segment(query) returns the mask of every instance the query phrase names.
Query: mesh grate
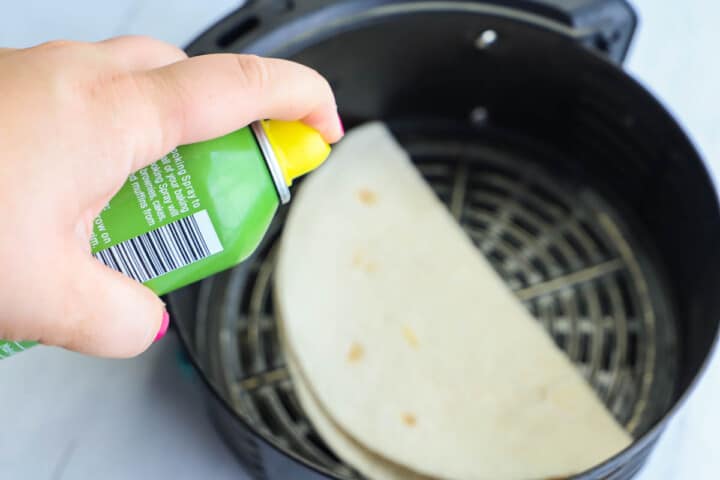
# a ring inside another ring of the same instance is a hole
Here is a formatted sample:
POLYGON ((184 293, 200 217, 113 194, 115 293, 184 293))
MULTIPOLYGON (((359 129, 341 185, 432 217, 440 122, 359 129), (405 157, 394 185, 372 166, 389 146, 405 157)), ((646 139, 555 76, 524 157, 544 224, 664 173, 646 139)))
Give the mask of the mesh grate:
MULTIPOLYGON (((607 206, 591 192, 566 186, 524 161, 495 160, 485 147, 454 143, 412 142, 404 144, 426 179, 500 275, 585 376, 612 413, 635 437, 647 431, 671 403, 677 360, 672 323, 650 264, 642 259, 607 206)), ((238 269, 204 284, 198 314, 198 327, 214 333, 205 340, 205 355, 210 355, 210 375, 218 380, 234 409, 275 445, 304 459, 320 469, 341 478, 359 478, 330 451, 308 422, 295 396, 278 341, 273 309, 271 282, 278 234, 266 241, 260 251, 238 269)))

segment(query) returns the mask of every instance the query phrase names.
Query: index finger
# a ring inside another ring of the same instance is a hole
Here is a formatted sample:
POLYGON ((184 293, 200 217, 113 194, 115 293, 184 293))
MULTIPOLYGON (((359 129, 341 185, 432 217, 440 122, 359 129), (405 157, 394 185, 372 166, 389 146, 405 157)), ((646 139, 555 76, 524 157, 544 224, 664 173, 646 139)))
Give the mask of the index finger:
POLYGON ((135 78, 142 105, 130 105, 130 109, 150 109, 151 115, 132 115, 133 129, 147 145, 160 150, 150 152, 148 161, 162 155, 179 144, 191 143, 217 137, 242 127, 257 119, 301 120, 320 132, 328 143, 334 143, 342 137, 343 131, 333 93, 327 81, 318 72, 299 64, 285 60, 265 58, 250 55, 215 54, 195 57, 156 69, 138 73, 135 78))

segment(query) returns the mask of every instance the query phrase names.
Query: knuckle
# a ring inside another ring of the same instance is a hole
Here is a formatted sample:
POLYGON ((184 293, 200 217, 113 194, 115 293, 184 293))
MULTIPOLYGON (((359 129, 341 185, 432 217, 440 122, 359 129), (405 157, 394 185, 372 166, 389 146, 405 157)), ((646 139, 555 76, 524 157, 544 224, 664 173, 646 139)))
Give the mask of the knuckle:
POLYGON ((140 43, 154 43, 158 41, 149 35, 139 34, 129 34, 127 35, 122 35, 114 38, 121 40, 123 39, 130 40, 140 43))
POLYGON ((40 342, 47 345, 56 346, 77 350, 83 343, 86 335, 83 328, 74 291, 73 282, 66 282, 61 285, 55 285, 58 292, 48 292, 44 295, 46 313, 40 322, 41 328, 40 342), (64 292, 61 296, 59 292, 64 292))
POLYGON ((35 51, 42 54, 42 58, 51 64, 71 70, 76 69, 82 64, 86 65, 88 61, 96 62, 98 58, 98 46, 92 43, 69 40, 53 40, 31 48, 30 51, 35 51))
POLYGON ((45 329, 52 333, 42 342, 78 351, 87 351, 97 334, 101 319, 95 309, 91 308, 92 302, 87 299, 104 297, 104 286, 98 282, 91 283, 86 281, 87 275, 78 275, 75 267, 67 263, 59 267, 59 276, 57 280, 61 285, 56 284, 49 294, 51 298, 48 303, 51 308, 52 316, 52 327, 45 329))
MULTIPOLYGON (((72 130, 81 135, 102 135, 94 140, 96 148, 107 149, 107 154, 118 160, 122 159, 130 162, 128 154, 135 142, 131 134, 133 122, 145 114, 145 104, 140 86, 132 74, 110 71, 108 72, 94 72, 90 75, 65 76, 61 73, 53 79, 54 101, 57 107, 63 109, 67 114, 78 118, 72 130)), ((110 179, 110 169, 100 177, 110 179)))
POLYGON ((126 35, 118 37, 114 37, 118 40, 123 40, 128 42, 137 48, 149 50, 159 50, 174 54, 178 57, 187 58, 187 53, 177 46, 158 39, 149 35, 134 34, 132 35, 126 35))
POLYGON ((78 86, 84 101, 90 106, 105 107, 112 111, 121 104, 123 98, 134 94, 134 83, 128 74, 121 72, 108 72, 110 73, 98 75, 85 82, 80 82, 78 86))
POLYGON ((59 101, 68 106, 77 100, 82 98, 82 94, 92 87, 95 77, 102 75, 105 70, 98 62, 97 46, 89 43, 66 40, 54 40, 31 48, 27 52, 34 52, 29 61, 43 72, 39 80, 45 84, 47 92, 53 96, 55 101, 59 101))
POLYGON ((262 58, 255 55, 235 55, 234 57, 237 63, 238 70, 238 74, 240 78, 240 83, 246 88, 250 88, 259 90, 263 90, 267 87, 271 80, 270 65, 262 58))
POLYGON ((162 155, 177 145, 185 129, 191 110, 193 93, 187 89, 184 83, 167 71, 161 74, 132 73, 122 77, 121 84, 116 91, 116 99, 120 102, 118 107, 123 109, 125 117, 132 121, 132 117, 141 116, 143 124, 148 126, 143 133, 138 133, 137 127, 133 127, 128 130, 136 133, 135 137, 131 143, 136 155, 162 155))
POLYGON ((66 49, 74 47, 78 47, 84 43, 82 42, 62 39, 58 39, 42 43, 35 48, 39 49, 48 50, 53 50, 66 49))

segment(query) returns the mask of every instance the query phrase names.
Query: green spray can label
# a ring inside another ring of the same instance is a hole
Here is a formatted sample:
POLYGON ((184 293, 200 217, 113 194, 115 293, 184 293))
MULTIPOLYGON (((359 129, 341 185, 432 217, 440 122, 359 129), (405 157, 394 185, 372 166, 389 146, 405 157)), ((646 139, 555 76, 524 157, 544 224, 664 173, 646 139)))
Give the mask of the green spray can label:
MULTIPOLYGON (((327 158, 331 148, 316 131, 299 122, 262 121, 216 139, 178 147, 147 167, 133 173, 94 221, 90 242, 92 255, 107 266, 143 283, 160 295, 164 294, 236 265, 249 256, 260 243, 279 205, 290 200, 289 187, 294 179, 316 168, 327 158)), ((32 346, 34 342, 16 342, 0 340, 0 360, 32 346)))

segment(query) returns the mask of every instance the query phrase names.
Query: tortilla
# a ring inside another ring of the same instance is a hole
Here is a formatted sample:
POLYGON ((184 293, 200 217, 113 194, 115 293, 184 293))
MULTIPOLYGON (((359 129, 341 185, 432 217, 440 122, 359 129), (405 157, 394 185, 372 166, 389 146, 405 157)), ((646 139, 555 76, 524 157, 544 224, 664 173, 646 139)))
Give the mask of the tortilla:
POLYGON ((442 204, 383 125, 375 123, 354 130, 346 136, 327 164, 305 181, 289 213, 278 258, 276 285, 277 306, 296 365, 327 417, 353 441, 386 460, 427 476, 456 479, 530 479, 571 475, 600 463, 630 444, 631 438, 617 423, 579 373, 501 280, 442 204))
POLYGON ((293 356, 286 350, 285 356, 287 368, 292 379, 295 392, 304 411, 318 433, 338 457, 348 464, 352 466, 364 476, 370 479, 401 480, 433 480, 429 477, 423 476, 399 465, 390 462, 379 455, 373 453, 349 436, 333 423, 315 397, 310 387, 306 386, 306 381, 296 366, 293 356))

